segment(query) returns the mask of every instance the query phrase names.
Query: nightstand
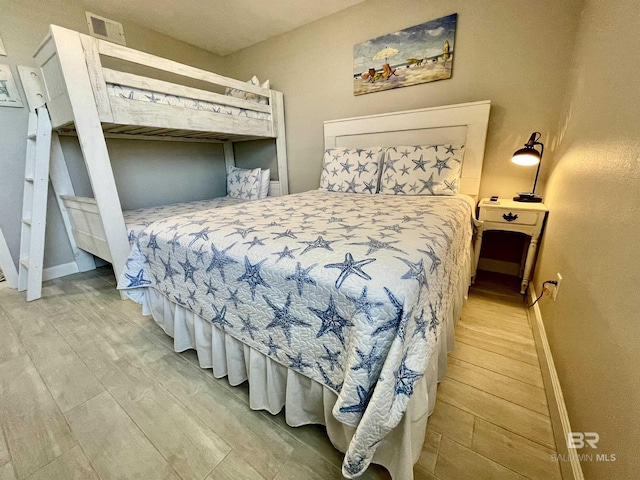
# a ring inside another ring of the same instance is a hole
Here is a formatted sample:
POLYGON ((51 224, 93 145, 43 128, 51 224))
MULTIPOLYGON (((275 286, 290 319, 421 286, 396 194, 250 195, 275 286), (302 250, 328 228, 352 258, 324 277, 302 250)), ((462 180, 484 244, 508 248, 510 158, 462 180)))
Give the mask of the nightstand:
POLYGON ((519 232, 532 237, 525 259, 520 293, 525 294, 534 262, 539 239, 541 235, 543 225, 549 209, 542 203, 535 203, 517 202, 510 199, 500 199, 496 202, 491 202, 487 197, 479 201, 479 220, 481 224, 478 228, 474 249, 475 249, 474 280, 478 264, 482 242, 483 232, 490 230, 497 230, 519 232))

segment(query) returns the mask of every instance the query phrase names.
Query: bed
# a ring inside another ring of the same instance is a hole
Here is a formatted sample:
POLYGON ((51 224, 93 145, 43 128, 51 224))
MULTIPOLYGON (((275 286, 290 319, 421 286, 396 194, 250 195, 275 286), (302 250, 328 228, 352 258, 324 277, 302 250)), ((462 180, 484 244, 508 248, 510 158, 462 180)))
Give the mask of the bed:
POLYGON ((77 135, 95 198, 79 197, 75 195, 66 167, 57 165, 55 154, 51 167, 67 180, 57 183, 56 192, 63 200, 63 219, 69 211, 71 225, 67 228, 73 235, 72 244, 113 264, 116 274, 121 275, 129 250, 129 241, 105 139, 113 138, 222 143, 227 169, 235 164, 233 142, 269 138, 275 141, 279 179, 270 183, 269 195, 287 195, 288 189, 283 94, 253 79, 247 82, 230 78, 52 25, 34 55, 45 87, 46 104, 54 131, 61 135, 77 135))
POLYGON ((325 424, 331 442, 346 455, 341 470, 348 479, 361 475, 372 461, 386 467, 394 479, 413 479, 412 467, 420 454, 429 413, 433 410, 438 379, 444 374, 447 353, 453 346, 453 332, 472 274, 471 238, 488 120, 489 102, 468 104, 325 122, 325 145, 332 150, 359 153, 376 144, 392 148, 402 145, 465 145, 459 194, 443 196, 372 195, 322 190, 245 203, 221 209, 165 218, 146 227, 144 241, 136 240, 118 285, 174 339, 174 350, 196 349, 201 367, 213 369, 215 377, 227 376, 232 385, 249 381, 251 408, 277 413, 285 406, 287 424, 296 426, 313 423, 325 424))

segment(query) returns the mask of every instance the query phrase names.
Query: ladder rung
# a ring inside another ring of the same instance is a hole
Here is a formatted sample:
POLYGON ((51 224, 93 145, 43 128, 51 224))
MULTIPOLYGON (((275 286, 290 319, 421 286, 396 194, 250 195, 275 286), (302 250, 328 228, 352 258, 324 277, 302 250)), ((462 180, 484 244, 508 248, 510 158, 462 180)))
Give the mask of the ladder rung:
POLYGON ((25 181, 28 182, 32 183, 34 182, 34 178, 32 177, 25 177, 25 181))
POLYGON ((37 134, 33 133, 34 134, 30 134, 26 137, 30 140, 35 140, 37 138, 37 134))
POLYGON ((29 259, 27 258, 23 259, 20 259, 20 264, 26 268, 28 269, 29 267, 29 259))
POLYGON ((27 218, 23 218, 22 221, 23 224, 30 226, 32 225, 31 219, 27 218))

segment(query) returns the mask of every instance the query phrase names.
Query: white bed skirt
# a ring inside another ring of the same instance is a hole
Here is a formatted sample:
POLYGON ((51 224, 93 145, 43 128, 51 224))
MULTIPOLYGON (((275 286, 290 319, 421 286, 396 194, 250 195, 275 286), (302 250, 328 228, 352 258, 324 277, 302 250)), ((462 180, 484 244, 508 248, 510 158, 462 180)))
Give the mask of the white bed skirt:
MULTIPOLYGON (((333 391, 313 380, 286 367, 229 335, 192 312, 170 301, 154 289, 145 288, 142 302, 144 315, 152 315, 155 321, 174 341, 174 351, 181 352, 191 349, 196 350, 200 366, 212 370, 216 378, 228 377, 229 383, 234 386, 249 381, 250 408, 256 410, 266 410, 272 414, 278 414, 286 405, 285 414, 287 424, 294 427, 310 424, 321 424, 325 426, 330 440, 339 451, 345 452, 354 433, 355 429, 337 421, 331 412, 338 397, 333 391)), ((460 316, 468 291, 471 267, 471 251, 463 263, 446 320, 443 324, 439 342, 439 351, 430 357, 424 376, 416 386, 407 411, 400 424, 389 433, 379 446, 373 458, 374 463, 384 466, 395 480, 413 480, 413 465, 417 462, 424 442, 427 420, 435 405, 437 384, 445 372, 448 352, 454 347, 454 326, 460 316)))

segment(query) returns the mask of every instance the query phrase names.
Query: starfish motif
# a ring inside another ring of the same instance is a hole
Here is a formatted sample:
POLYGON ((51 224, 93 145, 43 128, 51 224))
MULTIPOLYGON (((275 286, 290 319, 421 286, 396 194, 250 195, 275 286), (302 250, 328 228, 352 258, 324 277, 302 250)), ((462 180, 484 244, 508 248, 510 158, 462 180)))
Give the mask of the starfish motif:
POLYGON ((255 341, 253 332, 255 331, 259 331, 259 328, 254 325, 251 321, 250 316, 249 317, 248 314, 246 319, 241 316, 239 316, 240 319, 243 325, 240 330, 240 332, 247 332, 251 338, 251 339, 255 341))
POLYGON ((297 356, 295 357, 291 356, 288 354, 286 354, 290 362, 289 368, 292 368, 299 371, 304 371, 304 369, 312 366, 312 365, 304 362, 302 358, 302 353, 298 352, 297 356))
POLYGON ((361 184, 355 182, 355 174, 353 178, 351 181, 349 181, 345 182, 347 186, 345 193, 357 193, 355 189, 361 184))
POLYGON ((450 192, 456 193, 458 189, 457 180, 458 179, 453 179, 450 183, 449 181, 445 179, 444 182, 446 189, 452 191, 450 192))
POLYGON ((329 376, 327 372, 323 369, 322 365, 318 362, 316 362, 316 365, 322 376, 324 385, 335 391, 336 393, 340 393, 340 392, 342 388, 342 384, 335 384, 329 376))
POLYGON ((413 394, 413 389, 415 381, 422 377, 422 374, 407 367, 406 362, 407 354, 405 354, 398 370, 395 374, 395 396, 402 395, 409 397, 413 394))
POLYGON ((130 282, 127 287, 138 287, 151 284, 151 281, 144 278, 144 274, 143 269, 141 269, 136 276, 131 275, 127 273, 125 273, 126 278, 128 278, 130 282))
POLYGON ((212 283, 208 283, 205 279, 204 282, 204 284, 207 288, 207 290, 205 294, 205 296, 211 294, 215 300, 215 293, 218 289, 213 286, 213 281, 210 282, 212 283))
POLYGON ((401 250, 391 245, 400 242, 398 241, 384 242, 368 237, 369 242, 362 242, 350 243, 350 245, 357 245, 368 246, 369 248, 365 255, 369 255, 379 250, 384 249, 405 253, 401 250))
POLYGON ((410 152, 409 151, 405 149, 402 153, 401 151, 401 158, 409 157, 408 156, 410 152))
POLYGON ((398 224, 396 224, 394 225, 386 226, 382 228, 383 232, 385 230, 390 230, 395 232, 396 233, 402 233, 402 230, 406 228, 398 224))
POLYGON ((366 159, 372 159, 375 152, 374 152, 370 150, 368 151, 367 151, 365 155, 366 155, 366 159))
POLYGON ((433 332, 435 335, 437 341, 437 327, 438 327, 440 323, 436 310, 432 304, 431 303, 429 304, 430 310, 431 318, 429 321, 429 330, 433 332))
POLYGON ((354 166, 353 164, 350 164, 348 158, 347 161, 343 163, 341 161, 340 164, 344 170, 341 171, 345 171, 350 174, 350 168, 354 166))
POLYGON ((436 145, 428 145, 427 144, 426 149, 432 148, 436 151, 434 152, 438 152, 438 147, 440 146, 436 145))
POLYGON ((226 300, 231 301, 234 303, 234 308, 238 309, 238 303, 242 304, 243 302, 239 299, 237 294, 238 294, 239 289, 237 287, 233 292, 228 286, 227 289, 230 296, 226 300))
POLYGON ((363 184, 364 184, 363 191, 367 191, 371 194, 373 194, 376 187, 375 183, 372 181, 373 182, 368 182, 364 181, 363 184))
POLYGON ((379 307, 385 304, 381 302, 370 302, 367 297, 367 288, 365 285, 361 294, 358 298, 347 296, 348 301, 349 300, 354 304, 355 308, 354 314, 363 313, 366 317, 369 323, 372 323, 371 310, 372 307, 379 307))
POLYGON ((430 168, 435 168, 438 170, 438 174, 441 175, 443 169, 450 169, 452 168, 448 166, 448 162, 450 158, 450 157, 444 158, 446 159, 440 160, 436 155, 436 164, 430 168))
POLYGON ((422 259, 416 263, 411 262, 405 259, 398 257, 394 257, 396 258, 404 263, 409 267, 409 271, 400 277, 402 279, 413 279, 417 281, 420 289, 423 287, 428 288, 428 284, 426 276, 422 259))
POLYGON ((426 322, 424 319, 424 309, 422 309, 419 316, 414 316, 415 323, 415 327, 414 331, 413 336, 414 337, 419 334, 420 334, 423 340, 426 340, 426 322))
POLYGON ((281 238, 286 237, 294 239, 297 239, 296 235, 289 229, 288 228, 285 232, 279 233, 275 233, 275 237, 272 239, 275 240, 281 238))
POLYGON ((449 154, 455 154, 455 150, 457 150, 451 145, 447 146, 445 146, 446 152, 444 153, 449 154))
POLYGON ((226 306, 223 306, 221 310, 218 310, 216 306, 212 305, 213 310, 215 315, 210 321, 213 325, 218 325, 224 331, 226 326, 233 327, 233 326, 230 322, 226 320, 225 316, 227 311, 226 306))
POLYGON ((224 269, 226 266, 239 263, 225 253, 236 244, 235 243, 222 250, 218 250, 214 244, 211 244, 212 255, 213 257, 209 266, 207 267, 206 272, 209 272, 214 269, 218 269, 222 279, 225 283, 225 274, 224 269))
POLYGON ((330 371, 334 372, 334 368, 340 368, 340 363, 338 359, 341 354, 340 350, 333 352, 325 345, 323 343, 323 347, 326 353, 326 354, 321 356, 320 358, 327 361, 329 364, 330 371))
POLYGON ((378 327, 374 331, 372 335, 375 336, 383 332, 388 330, 397 329, 402 319, 403 313, 403 308, 402 304, 392 293, 388 288, 384 287, 385 291, 395 310, 394 317, 389 320, 378 327))
POLYGON ((343 413, 362 413, 365 411, 370 399, 371 395, 373 392, 373 387, 368 391, 363 387, 361 385, 357 385, 357 392, 359 399, 358 403, 352 405, 346 406, 341 406, 339 410, 343 413))
POLYGON ((401 174, 401 176, 408 175, 409 175, 409 167, 405 165, 405 166, 400 168, 401 174))
POLYGON ((437 257, 436 253, 430 245, 427 245, 428 250, 424 250, 418 249, 418 251, 425 254, 431 259, 432 263, 430 267, 430 273, 432 273, 437 270, 437 267, 441 264, 441 260, 437 257))
POLYGON ((440 182, 434 182, 433 177, 433 172, 427 181, 419 179, 423 184, 423 186, 419 193, 420 193, 425 190, 427 190, 432 194, 430 195, 435 195, 433 188, 438 185, 440 185, 440 182))
POLYGON ((310 327, 310 324, 293 316, 289 311, 291 303, 291 293, 288 293, 287 299, 284 306, 278 307, 270 301, 267 297, 263 296, 265 301, 274 312, 274 318, 266 327, 267 329, 271 328, 280 327, 290 347, 291 344, 291 328, 294 326, 303 326, 310 327))
POLYGON ((174 269, 171 265, 170 255, 169 253, 168 258, 166 263, 161 257, 161 262, 162 262, 165 269, 165 274, 163 280, 170 279, 173 286, 175 286, 174 282, 173 277, 179 273, 178 271, 174 269))
POLYGON ((327 250, 334 251, 330 244, 336 241, 325 241, 322 236, 318 236, 318 238, 314 241, 304 241, 299 243, 307 244, 307 247, 301 252, 301 256, 302 255, 313 249, 318 248, 322 248, 327 250))
POLYGON ((335 166, 331 172, 333 176, 337 176, 339 172, 337 168, 335 166))
POLYGON ((205 227, 204 229, 199 232, 191 233, 187 235, 190 236, 194 236, 193 240, 189 243, 189 246, 191 246, 199 239, 201 239, 207 241, 208 239, 209 227, 205 227))
POLYGON ((157 234, 154 234, 152 230, 149 236, 149 241, 147 247, 152 249, 154 257, 154 260, 156 257, 156 250, 161 250, 161 249, 157 243, 157 234))
POLYGON ((427 172, 423 166, 431 162, 429 160, 425 161, 423 158, 423 157, 422 153, 419 160, 413 160, 411 161, 415 164, 414 171, 420 168, 423 172, 427 172))
POLYGON ((259 239, 259 238, 254 236, 254 238, 253 240, 248 242, 244 242, 243 244, 247 245, 251 245, 247 248, 247 251, 251 249, 253 247, 257 245, 264 246, 263 239, 259 239))
POLYGON ((392 189, 395 195, 402 194, 400 193, 404 194, 404 188, 406 185, 406 183, 400 185, 396 179, 396 183, 392 189))
POLYGON ((271 335, 269 337, 269 341, 265 343, 263 340, 263 344, 267 346, 269 350, 268 351, 267 355, 272 356, 279 358, 278 355, 278 350, 281 349, 278 344, 276 344, 273 340, 271 335))
POLYGON ((392 171, 396 173, 398 173, 395 168, 394 164, 401 160, 399 159, 394 160, 389 157, 388 157, 385 162, 384 167, 385 165, 385 171, 392 171))
POLYGON ((324 268, 336 268, 341 270, 341 272, 336 280, 335 285, 338 290, 340 288, 349 275, 354 274, 366 280, 371 280, 370 276, 362 270, 362 267, 377 260, 375 259, 366 259, 355 261, 351 253, 346 253, 344 262, 340 263, 334 263, 325 265, 324 268))
POLYGON ((366 172, 367 173, 369 172, 366 167, 370 163, 366 162, 363 165, 358 159, 358 167, 356 168, 356 172, 358 172, 358 176, 360 179, 361 174, 366 172))
POLYGON ((266 258, 254 265, 251 264, 247 256, 245 256, 245 273, 236 279, 238 281, 243 281, 248 283, 250 287, 251 291, 252 300, 255 300, 255 292, 258 285, 262 285, 268 288, 271 288, 263 279, 260 274, 260 269, 262 265, 266 260, 266 258))
POLYGON ((363 152, 365 152, 365 149, 355 149, 354 153, 355 153, 360 157, 363 152))
POLYGON ((328 308, 324 311, 310 307, 308 307, 317 317, 321 319, 322 323, 321 327, 316 336, 318 338, 329 332, 333 333, 338 338, 344 347, 345 342, 344 337, 344 328, 354 326, 352 322, 339 315, 332 295, 330 295, 329 304, 328 308))
POLYGON ((316 281, 308 273, 318 264, 314 264, 309 267, 305 269, 302 268, 300 263, 297 261, 296 269, 295 273, 290 275, 286 277, 286 280, 291 281, 295 281, 298 289, 299 296, 302 296, 302 293, 304 284, 316 285, 316 281))
POLYGON ((357 348, 356 347, 356 352, 360 359, 359 363, 350 368, 355 371, 360 370, 366 370, 368 377, 371 377, 372 372, 380 367, 379 361, 384 357, 377 354, 377 346, 378 345, 374 344, 369 354, 365 354, 364 352, 357 348))
POLYGON ((284 248, 282 251, 273 253, 270 255, 276 255, 279 257, 276 261, 276 263, 286 257, 289 258, 293 259, 295 258, 293 254, 296 250, 300 250, 297 248, 290 250, 286 244, 284 248))
POLYGON ((188 292, 189 292, 188 299, 189 300, 194 303, 196 302, 196 297, 195 299, 196 294, 196 290, 194 289, 193 291, 187 288, 188 292))
POLYGON ((191 264, 188 258, 188 252, 185 256, 185 262, 178 261, 184 271, 184 281, 185 283, 188 279, 192 281, 195 285, 196 283, 193 276, 195 272, 200 269, 191 264))
POLYGON ((245 229, 241 228, 235 228, 236 232, 226 235, 227 237, 230 236, 238 234, 239 235, 244 239, 246 239, 246 236, 250 233, 254 232, 256 228, 252 227, 250 227, 245 229))

